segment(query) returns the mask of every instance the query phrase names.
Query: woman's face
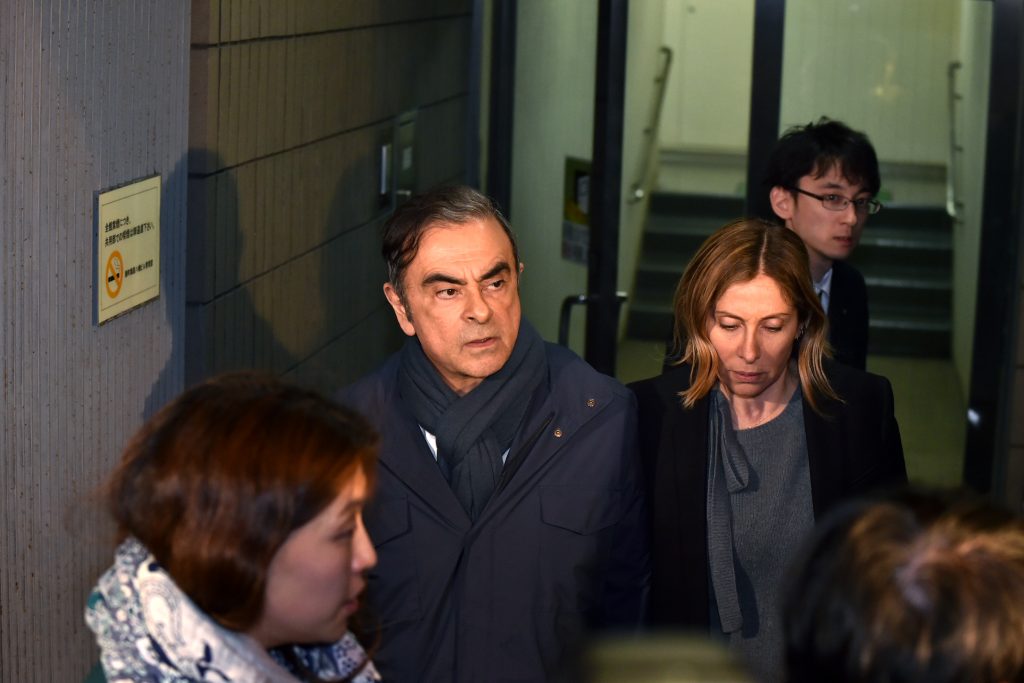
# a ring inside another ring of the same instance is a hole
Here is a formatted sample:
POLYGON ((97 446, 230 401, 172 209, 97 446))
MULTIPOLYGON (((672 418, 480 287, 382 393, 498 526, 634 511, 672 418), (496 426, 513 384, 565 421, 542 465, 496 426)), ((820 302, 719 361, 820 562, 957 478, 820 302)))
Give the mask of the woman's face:
POLYGON ((348 482, 333 502, 316 517, 292 533, 274 556, 268 570, 263 613, 249 634, 267 648, 283 644, 333 642, 341 638, 347 630, 347 619, 358 608, 358 597, 365 586, 364 572, 376 564, 376 554, 362 521, 362 508, 366 497, 367 481, 361 469, 348 482))
POLYGON ((785 379, 793 345, 797 337, 799 323, 795 308, 785 298, 777 282, 763 273, 751 280, 733 284, 726 289, 715 305, 709 323, 708 334, 719 358, 718 378, 726 395, 744 398, 789 398, 775 396, 774 392, 782 392, 786 385, 785 379))

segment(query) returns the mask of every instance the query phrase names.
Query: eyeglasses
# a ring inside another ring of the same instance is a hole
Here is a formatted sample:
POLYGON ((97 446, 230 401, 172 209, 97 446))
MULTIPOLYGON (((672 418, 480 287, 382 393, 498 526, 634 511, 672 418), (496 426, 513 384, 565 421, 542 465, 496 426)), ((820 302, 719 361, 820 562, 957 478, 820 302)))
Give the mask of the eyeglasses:
POLYGON ((796 187, 792 187, 791 190, 811 197, 820 200, 825 209, 833 211, 843 211, 852 203, 857 214, 864 214, 873 215, 878 213, 884 206, 876 200, 866 198, 850 199, 844 196, 836 194, 830 194, 818 195, 796 187))

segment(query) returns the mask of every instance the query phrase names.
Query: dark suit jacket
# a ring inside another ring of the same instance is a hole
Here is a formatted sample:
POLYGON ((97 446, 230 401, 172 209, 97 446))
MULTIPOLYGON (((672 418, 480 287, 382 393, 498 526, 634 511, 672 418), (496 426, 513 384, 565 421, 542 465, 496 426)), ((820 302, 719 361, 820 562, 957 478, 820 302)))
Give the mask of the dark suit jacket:
POLYGON ((867 293, 865 281, 861 273, 854 267, 843 261, 834 261, 833 266, 828 317, 830 327, 829 340, 835 352, 835 360, 846 365, 862 370, 866 370, 869 319, 867 293))
MULTIPOLYGON (((638 398, 640 444, 652 510, 652 576, 649 619, 653 625, 706 629, 709 625, 709 609, 706 506, 709 396, 699 401, 691 410, 684 410, 677 393, 688 388, 690 367, 685 365, 659 376, 629 385, 638 398)), ((893 395, 888 380, 829 361, 825 368, 833 389, 846 401, 820 400, 825 417, 813 410, 805 399, 803 413, 808 452, 813 508, 816 519, 837 503, 881 487, 901 485, 907 481, 900 435, 893 411, 893 395)))

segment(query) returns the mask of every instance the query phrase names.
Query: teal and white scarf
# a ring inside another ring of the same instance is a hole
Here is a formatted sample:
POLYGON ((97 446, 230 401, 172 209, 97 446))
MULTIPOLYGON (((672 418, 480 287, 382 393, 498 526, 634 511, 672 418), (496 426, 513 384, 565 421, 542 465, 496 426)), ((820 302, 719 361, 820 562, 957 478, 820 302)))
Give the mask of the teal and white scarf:
MULTIPOLYGON (((144 546, 130 537, 117 550, 114 564, 100 579, 88 601, 84 619, 95 634, 107 680, 112 682, 141 681, 163 683, 202 682, 293 683, 297 680, 278 651, 269 653, 249 637, 222 627, 202 612, 178 587, 144 546)), ((354 637, 347 632, 343 639, 329 645, 291 647, 292 653, 308 670, 322 680, 342 680, 359 670, 352 683, 370 683, 381 678, 354 637)))

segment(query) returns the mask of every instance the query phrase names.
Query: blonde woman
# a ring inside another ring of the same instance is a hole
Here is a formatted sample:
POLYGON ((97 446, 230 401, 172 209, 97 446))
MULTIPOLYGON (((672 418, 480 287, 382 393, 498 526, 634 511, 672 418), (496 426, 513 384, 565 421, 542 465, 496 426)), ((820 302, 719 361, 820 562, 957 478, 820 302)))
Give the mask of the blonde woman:
POLYGON ((676 338, 684 349, 679 366, 663 375, 633 384, 639 406, 639 429, 651 498, 653 572, 649 619, 655 625, 705 630, 728 641, 759 680, 779 680, 782 660, 778 610, 778 583, 788 562, 821 514, 844 498, 907 481, 902 448, 888 380, 828 361, 827 320, 813 289, 805 246, 792 231, 758 220, 741 220, 727 225, 708 238, 686 269, 675 294, 676 338))

